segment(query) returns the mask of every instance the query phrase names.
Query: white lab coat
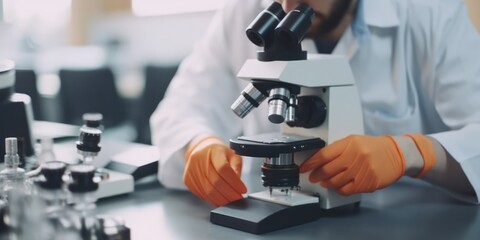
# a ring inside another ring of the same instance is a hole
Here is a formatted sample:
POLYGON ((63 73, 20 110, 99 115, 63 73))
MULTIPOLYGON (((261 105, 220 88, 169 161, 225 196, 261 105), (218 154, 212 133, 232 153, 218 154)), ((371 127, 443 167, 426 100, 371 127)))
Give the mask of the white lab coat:
MULTIPOLYGON (((395 135, 410 132, 428 134, 438 140, 444 147, 460 164, 478 196, 480 191, 480 37, 469 20, 462 0, 364 0, 364 20, 371 34, 366 41, 358 41, 349 27, 342 36, 333 53, 348 56, 362 102, 366 134, 373 135, 391 134, 395 135)), ((278 126, 268 122, 266 103, 253 111, 242 121, 229 108, 248 82, 236 78, 236 74, 246 59, 256 57, 256 47, 244 36, 246 27, 264 7, 259 0, 232 0, 213 19, 210 28, 191 54, 183 61, 164 98, 151 118, 152 142, 160 148, 159 180, 166 187, 185 188, 182 179, 185 162, 185 147, 192 139, 207 135, 221 136, 227 144, 229 139, 241 135, 249 135, 280 130, 278 126)), ((261 161, 244 161, 244 171, 258 171, 261 161)), ((303 44, 308 51, 315 51, 311 41, 305 40, 303 44)), ((467 200, 478 203, 478 198, 466 199, 467 200)))

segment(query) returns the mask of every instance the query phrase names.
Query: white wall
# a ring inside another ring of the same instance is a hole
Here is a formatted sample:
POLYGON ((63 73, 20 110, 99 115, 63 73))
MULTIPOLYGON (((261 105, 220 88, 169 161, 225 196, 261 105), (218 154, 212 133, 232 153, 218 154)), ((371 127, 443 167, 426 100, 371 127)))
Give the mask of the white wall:
POLYGON ((12 26, 9 24, 1 21, 1 18, 0 21, 0 58, 12 58, 11 48, 10 44, 12 44, 12 36, 11 38, 12 30, 12 26))
POLYGON ((148 17, 137 17, 130 15, 119 15, 107 18, 101 20, 93 27, 90 35, 92 43, 102 45, 111 38, 118 38, 124 45, 121 57, 126 57, 130 63, 160 62, 167 63, 177 62, 185 57, 192 49, 194 44, 204 33, 214 13, 215 12, 200 12, 194 13, 148 17))
POLYGON ((144 78, 142 69, 145 65, 150 63, 170 65, 177 64, 186 56, 191 52, 196 42, 201 38, 208 26, 214 14, 213 10, 208 12, 201 12, 149 17, 136 17, 132 15, 117 15, 102 19, 96 22, 89 35, 91 44, 104 46, 112 39, 118 39, 122 44, 114 51, 107 49, 107 62, 113 67, 116 74, 119 92, 124 96, 134 98, 142 93, 144 85, 144 78))

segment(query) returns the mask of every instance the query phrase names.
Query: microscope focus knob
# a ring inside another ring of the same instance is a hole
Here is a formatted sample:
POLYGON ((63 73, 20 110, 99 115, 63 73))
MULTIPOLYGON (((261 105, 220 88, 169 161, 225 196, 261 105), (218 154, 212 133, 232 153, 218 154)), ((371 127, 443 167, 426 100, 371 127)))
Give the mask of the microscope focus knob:
POLYGON ((295 121, 286 123, 291 127, 313 128, 317 127, 324 123, 327 115, 327 107, 324 101, 320 97, 316 96, 299 96, 298 99, 298 106, 296 110, 295 121))

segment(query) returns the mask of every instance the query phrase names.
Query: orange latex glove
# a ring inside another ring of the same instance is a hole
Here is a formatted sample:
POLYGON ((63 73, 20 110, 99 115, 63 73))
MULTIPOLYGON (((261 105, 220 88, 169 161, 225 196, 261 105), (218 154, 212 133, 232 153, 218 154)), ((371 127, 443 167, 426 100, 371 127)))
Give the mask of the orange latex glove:
POLYGON ((220 206, 242 198, 242 194, 248 190, 240 178, 242 166, 242 158, 234 153, 234 151, 227 146, 219 139, 215 137, 207 137, 192 146, 189 146, 186 153, 186 166, 183 178, 185 184, 193 194, 215 206, 220 206))
POLYGON ((314 183, 319 182, 321 186, 328 188, 337 190, 340 194, 348 195, 365 192, 372 192, 378 189, 386 187, 397 180, 404 174, 405 168, 405 160, 402 152, 395 141, 391 136, 378 136, 352 135, 335 142, 318 151, 302 164, 300 168, 301 173, 312 171, 309 176, 309 180, 314 183))

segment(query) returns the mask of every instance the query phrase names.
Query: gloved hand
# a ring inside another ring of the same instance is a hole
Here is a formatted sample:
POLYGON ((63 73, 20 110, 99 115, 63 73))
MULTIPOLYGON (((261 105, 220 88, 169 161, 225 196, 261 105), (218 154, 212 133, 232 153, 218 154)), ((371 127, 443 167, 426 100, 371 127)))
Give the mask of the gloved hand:
POLYGON ((392 136, 378 136, 352 135, 331 144, 318 151, 300 166, 300 172, 303 173, 310 171, 309 180, 314 183, 319 182, 321 186, 328 188, 337 190, 340 194, 349 195, 364 192, 371 192, 389 185, 397 180, 404 174, 405 168, 405 159, 401 150, 395 141, 392 136))
POLYGON ((220 206, 242 198, 242 194, 248 190, 240 178, 242 166, 242 158, 234 153, 234 151, 227 146, 219 139, 215 137, 206 137, 195 144, 188 147, 186 154, 186 166, 183 178, 185 184, 193 194, 215 206, 220 206))

